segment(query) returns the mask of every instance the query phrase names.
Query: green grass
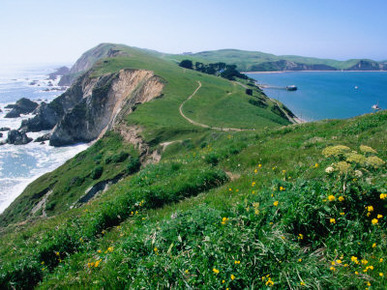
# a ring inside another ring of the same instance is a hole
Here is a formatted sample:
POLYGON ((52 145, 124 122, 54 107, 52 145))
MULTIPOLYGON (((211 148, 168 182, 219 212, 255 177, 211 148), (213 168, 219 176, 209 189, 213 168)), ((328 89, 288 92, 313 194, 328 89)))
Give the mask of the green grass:
POLYGON ((65 212, 72 207, 80 206, 79 199, 85 195, 85 191, 92 186, 100 181, 111 179, 119 175, 123 175, 131 173, 130 167, 138 158, 138 152, 129 144, 123 143, 121 136, 111 133, 104 138, 96 142, 96 144, 85 151, 80 153, 56 170, 46 174, 31 183, 23 193, 4 212, 0 221, 1 226, 23 221, 28 217, 32 218, 37 217, 42 214, 41 210, 37 211, 35 215, 31 216, 31 211, 45 194, 51 191, 53 192, 48 196, 46 203, 46 214, 50 216, 65 212), (127 153, 125 160, 118 160, 117 158, 120 153, 127 153), (95 175, 95 168, 102 168, 101 175, 95 175))
POLYGON ((278 288, 301 287, 301 282, 311 287, 336 288, 346 287, 363 288, 369 281, 377 290, 386 287, 385 278, 378 275, 387 271, 385 263, 378 261, 385 256, 385 217, 379 218, 376 227, 371 222, 378 214, 387 215, 386 204, 379 196, 386 191, 385 165, 378 168, 352 163, 352 170, 362 170, 363 176, 354 180, 355 171, 344 176, 338 172, 328 176, 323 170, 338 160, 323 156, 321 152, 325 147, 342 144, 358 151, 361 143, 377 149, 379 158, 386 160, 385 141, 387 114, 383 112, 349 120, 312 123, 276 129, 261 133, 245 132, 232 133, 216 132, 191 140, 190 146, 183 144, 171 153, 167 150, 160 164, 149 165, 137 174, 114 186, 92 203, 49 220, 43 220, 25 228, 19 226, 19 233, 3 234, 1 239, 2 279, 16 279, 17 283, 43 281, 39 286, 44 289, 55 287, 118 287, 146 288, 169 287, 176 288, 189 287, 200 288, 203 283, 213 288, 230 287, 239 288, 255 286, 260 288, 273 283, 278 288), (229 171, 235 179, 224 185, 216 182, 208 187, 210 180, 224 180, 221 171, 229 171), (373 205, 374 211, 367 217, 368 205, 373 205), (359 265, 352 261, 351 256, 358 257, 359 265), (335 201, 328 201, 329 194, 335 196, 335 201), (40 245, 31 248, 38 240, 40 245), (368 261, 365 266, 360 260, 368 261), (341 195, 345 201, 338 201, 341 195))
POLYGON ((94 68, 94 76, 116 72, 123 68, 151 68, 165 83, 162 97, 140 106, 124 120, 129 124, 141 127, 144 140, 163 155, 160 163, 144 165, 138 172, 128 171, 139 154, 132 146, 123 142, 117 134, 111 133, 55 171, 34 182, 1 219, 3 223, 23 221, 39 198, 35 194, 50 186, 55 189, 48 202, 57 202, 47 218, 37 218, 3 227, 0 233, 0 288, 126 288, 204 288, 263 288, 272 286, 280 289, 305 287, 363 289, 369 283, 376 289, 386 289, 387 265, 385 260, 387 199, 382 199, 386 192, 386 163, 375 166, 361 160, 374 155, 386 162, 387 111, 346 120, 325 121, 288 126, 271 111, 273 104, 256 90, 252 97, 245 95, 243 87, 218 78, 181 69, 172 62, 157 57, 151 52, 129 48, 130 57, 119 57, 101 61, 94 68), (213 126, 225 126, 258 129, 244 132, 223 132, 193 126, 178 114, 178 107, 197 87, 199 80, 203 87, 182 109, 193 120, 213 126), (94 183, 111 178, 124 172, 127 176, 87 203, 69 208, 94 183), (353 155, 323 156, 322 151, 328 146, 344 145, 364 156, 353 155), (265 109, 252 105, 248 100, 260 98, 268 103, 265 109), (375 148, 377 153, 360 152, 360 144, 375 148), (162 150, 159 143, 164 141, 177 141, 162 150), (348 163, 348 172, 339 172, 344 161, 348 163), (331 166, 338 169, 328 175, 324 170, 331 166))

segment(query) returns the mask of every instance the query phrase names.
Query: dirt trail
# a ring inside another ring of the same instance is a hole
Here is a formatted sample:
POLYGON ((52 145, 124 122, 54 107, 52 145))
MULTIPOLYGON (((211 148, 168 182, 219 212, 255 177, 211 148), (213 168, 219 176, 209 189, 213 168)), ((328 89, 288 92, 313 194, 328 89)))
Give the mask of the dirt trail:
POLYGON ((203 128, 207 128, 220 131, 255 131, 255 129, 249 129, 231 128, 226 128, 228 127, 223 128, 219 127, 215 127, 200 123, 193 120, 187 117, 183 112, 183 108, 184 104, 192 98, 197 92, 201 87, 202 85, 200 81, 198 81, 198 86, 192 94, 184 101, 182 103, 179 108, 179 111, 180 115, 190 123, 196 126, 199 126, 203 128))

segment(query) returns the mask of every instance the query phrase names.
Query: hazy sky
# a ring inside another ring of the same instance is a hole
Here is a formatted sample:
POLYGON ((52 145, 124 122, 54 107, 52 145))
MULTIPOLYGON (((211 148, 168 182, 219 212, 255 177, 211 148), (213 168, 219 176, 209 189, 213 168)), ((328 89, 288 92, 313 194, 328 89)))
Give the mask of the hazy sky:
POLYGON ((338 59, 365 58, 380 60, 387 60, 387 0, 381 0, 207 0, 64 0, 60 1, 30 0, 0 0, 0 64, 27 63, 73 63, 85 51, 102 42, 114 42, 171 53, 191 52, 228 48, 268 52, 276 54, 288 54, 338 59))

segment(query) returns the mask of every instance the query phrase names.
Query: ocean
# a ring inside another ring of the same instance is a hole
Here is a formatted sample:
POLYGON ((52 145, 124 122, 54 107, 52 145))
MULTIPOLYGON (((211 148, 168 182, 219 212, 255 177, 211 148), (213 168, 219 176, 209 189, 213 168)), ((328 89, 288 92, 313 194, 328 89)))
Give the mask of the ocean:
POLYGON ((297 91, 288 91, 284 89, 272 88, 267 88, 263 90, 268 97, 277 99, 283 103, 300 118, 307 121, 312 121, 326 119, 343 119, 373 112, 372 106, 376 104, 383 109, 387 109, 387 72, 346 72, 337 71, 333 72, 295 72, 246 74, 250 77, 255 79, 260 84, 284 88, 289 85, 297 85, 297 91))
MULTIPOLYGON (((25 145, 13 145, 7 144, 0 146, 0 213, 4 211, 18 195, 20 195, 27 185, 40 176, 55 169, 61 165, 67 160, 88 147, 88 144, 80 144, 73 146, 55 148, 47 144, 32 142, 25 145)), ((23 115, 19 118, 9 119, 4 117, 8 111, 4 107, 15 102, 23 97, 39 102, 43 101, 48 102, 63 92, 59 91, 43 91, 50 87, 47 78, 49 73, 54 72, 56 68, 61 67, 56 65, 45 66, 25 67, 20 66, 0 67, 0 127, 8 127, 12 129, 19 128, 23 119, 32 117, 32 115, 23 115), (32 81, 37 84, 31 85, 32 81)), ((48 132, 43 131, 35 133, 27 133, 28 136, 34 139, 48 132)), ((4 141, 7 138, 8 132, 4 131, 0 141, 4 141)))

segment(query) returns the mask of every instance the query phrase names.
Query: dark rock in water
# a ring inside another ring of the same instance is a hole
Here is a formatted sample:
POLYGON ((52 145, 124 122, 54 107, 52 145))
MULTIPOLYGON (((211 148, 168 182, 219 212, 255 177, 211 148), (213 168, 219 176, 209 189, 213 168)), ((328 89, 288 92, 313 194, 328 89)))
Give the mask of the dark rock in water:
POLYGON ((8 144, 21 145, 26 144, 32 141, 33 139, 28 137, 26 134, 27 133, 22 133, 17 130, 12 130, 8 132, 8 137, 6 141, 8 144))
POLYGON ((39 82, 36 80, 33 81, 28 84, 32 86, 37 84, 39 82))
POLYGON ((44 145, 44 141, 46 141, 50 139, 51 135, 51 133, 46 133, 48 134, 45 134, 35 139, 34 142, 42 142, 44 145))
POLYGON ((0 133, 0 138, 3 137, 3 133, 0 133))
POLYGON ((58 76, 62 76, 68 74, 70 70, 68 67, 64 66, 63 66, 59 68, 54 72, 50 74, 49 75, 49 79, 51 80, 55 80, 58 76))
POLYGON ((7 131, 12 130, 8 127, 2 127, 1 126, 0 131, 7 131))
POLYGON ((43 141, 39 144, 41 145, 45 145, 45 142, 43 141))
POLYGON ((6 109, 12 109, 16 107, 16 104, 10 104, 4 107, 6 109))
POLYGON ((27 120, 23 120, 21 125, 20 130, 24 130, 28 132, 32 131, 33 132, 38 132, 44 130, 51 130, 56 124, 59 120, 62 115, 55 110, 60 110, 51 104, 51 106, 44 102, 42 102, 39 106, 34 112, 36 116, 27 120))
POLYGON ((16 118, 20 117, 20 113, 21 114, 17 108, 13 108, 15 109, 11 109, 13 110, 9 112, 3 117, 6 118, 16 118))
POLYGON ((26 98, 21 98, 23 99, 18 100, 15 105, 10 112, 6 114, 5 118, 15 118, 20 117, 20 114, 27 114, 33 112, 38 106, 38 104, 26 98))

